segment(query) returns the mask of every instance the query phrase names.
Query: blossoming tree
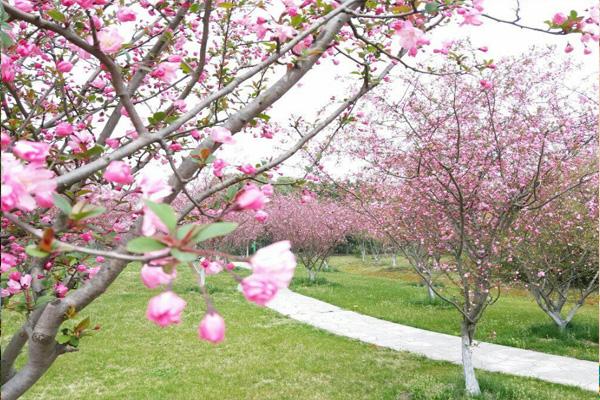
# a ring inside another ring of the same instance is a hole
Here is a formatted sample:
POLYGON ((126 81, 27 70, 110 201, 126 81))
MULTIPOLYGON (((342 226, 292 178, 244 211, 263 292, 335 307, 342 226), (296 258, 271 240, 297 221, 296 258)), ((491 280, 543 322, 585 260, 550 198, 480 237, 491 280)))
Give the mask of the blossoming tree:
MULTIPOLYGON (((597 146, 596 128, 598 111, 592 92, 594 85, 572 88, 564 83, 576 65, 570 62, 559 63, 547 62, 550 50, 539 50, 523 58, 500 60, 494 69, 462 76, 446 75, 435 80, 408 79, 409 95, 397 101, 388 93, 374 95, 369 109, 378 113, 363 113, 373 127, 359 136, 353 129, 347 140, 355 140, 348 150, 364 158, 374 168, 362 176, 378 191, 377 203, 388 201, 388 207, 378 203, 378 208, 397 207, 412 220, 411 233, 419 243, 435 243, 451 259, 440 263, 439 268, 449 283, 446 288, 430 287, 442 299, 453 305, 462 317, 462 355, 467 391, 473 394, 480 392, 472 362, 472 345, 477 324, 487 307, 495 302, 500 290, 499 272, 511 249, 509 236, 524 214, 544 207, 595 180, 597 176, 595 157, 597 146)), ((392 240, 398 240, 394 232, 401 223, 371 211, 374 223, 379 224, 392 240)), ((372 199, 362 199, 360 191, 346 189, 367 209, 372 199)))
POLYGON ((542 310, 549 316, 559 329, 564 331, 588 296, 598 290, 598 179, 592 179, 567 195, 536 210, 527 213, 515 230, 510 243, 514 251, 511 258, 526 282, 529 290, 542 310))
MULTIPOLYGON (((0 20, 2 101, 1 109, 2 181, 2 273, 9 277, 2 281, 3 307, 24 313, 25 320, 2 351, 2 399, 16 399, 34 384, 61 354, 73 350, 91 327, 89 319, 76 320, 87 305, 96 300, 131 262, 142 263, 142 280, 147 287, 164 287, 164 292, 148 301, 147 318, 161 326, 179 322, 186 303, 169 288, 177 270, 201 256, 208 261, 200 266, 215 273, 228 270, 233 256, 216 253, 202 243, 228 234, 237 226, 227 216, 246 210, 261 211, 268 197, 263 186, 233 186, 261 176, 289 158, 331 123, 345 125, 348 109, 386 77, 395 64, 404 63, 403 57, 417 55, 428 43, 427 35, 444 21, 473 26, 495 17, 484 14, 482 0, 433 2, 407 1, 251 0, 236 2, 214 0, 117 2, 106 0, 2 0, 0 20), (358 88, 303 133, 300 138, 256 167, 245 160, 225 161, 218 150, 233 143, 238 133, 273 138, 268 109, 318 64, 330 59, 335 65, 343 57, 352 61, 361 80, 358 88), (188 185, 205 174, 217 178, 199 192, 191 192, 188 185), (214 222, 200 225, 190 214, 194 209, 214 222), (27 361, 16 371, 15 360, 27 344, 27 361), (205 205, 204 201, 225 190, 228 194, 215 204, 205 205), (186 204, 176 210, 169 205, 177 196, 185 196, 186 204), (239 173, 226 175, 223 169, 236 167, 239 173), (168 172, 155 172, 163 164, 168 172)), ((289 283, 295 263, 288 242, 283 241, 258 251, 250 261, 254 273, 242 283, 246 298, 262 305, 289 283)), ((548 31, 558 34, 574 33, 582 38, 584 52, 597 36, 593 31, 598 21, 597 7, 583 16, 573 13, 549 20, 548 31)), ((214 342, 222 341, 225 326, 206 295, 207 313, 199 325, 199 337, 214 342)))

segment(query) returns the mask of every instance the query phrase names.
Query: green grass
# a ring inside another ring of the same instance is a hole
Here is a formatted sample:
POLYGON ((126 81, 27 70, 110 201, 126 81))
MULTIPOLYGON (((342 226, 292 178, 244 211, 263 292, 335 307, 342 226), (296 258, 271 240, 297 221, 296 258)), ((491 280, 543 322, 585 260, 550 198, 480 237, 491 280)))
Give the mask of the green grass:
MULTIPOLYGON (((211 291, 216 306, 227 321, 227 338, 222 344, 215 346, 197 340, 196 328, 205 307, 188 271, 180 271, 174 290, 189 302, 181 325, 161 329, 148 322, 144 316, 147 301, 155 292, 145 289, 139 281, 138 271, 128 269, 101 298, 81 313, 80 318, 90 315, 94 324, 101 324, 101 330, 95 335, 82 340, 79 352, 62 355, 46 374, 22 399, 162 399, 176 400, 197 399, 317 399, 432 400, 464 399, 460 366, 432 361, 406 353, 396 352, 333 335, 296 322, 267 309, 248 304, 237 291, 228 276, 211 277, 211 291)), ((593 393, 536 380, 480 371, 479 376, 484 395, 480 399, 516 400, 535 399, 579 400, 597 398, 593 393)), ((18 321, 14 315, 3 312, 3 333, 10 332, 18 321)), ((1 339, 4 345, 9 338, 4 335, 1 339)))
MULTIPOLYGON (((417 275, 413 272, 406 260, 399 258, 397 267, 391 269, 389 259, 379 264, 369 261, 365 264, 357 257, 333 256, 329 263, 338 272, 322 272, 318 276, 322 284, 306 284, 304 268, 298 268, 292 287, 296 291, 342 307, 382 319, 429 330, 456 335, 460 333, 460 320, 458 311, 443 301, 430 302, 425 289, 420 283, 417 275)), ((561 333, 525 290, 509 289, 502 291, 500 299, 486 310, 476 332, 476 339, 511 346, 594 361, 598 360, 598 298, 592 298, 579 311, 565 333, 561 333)))

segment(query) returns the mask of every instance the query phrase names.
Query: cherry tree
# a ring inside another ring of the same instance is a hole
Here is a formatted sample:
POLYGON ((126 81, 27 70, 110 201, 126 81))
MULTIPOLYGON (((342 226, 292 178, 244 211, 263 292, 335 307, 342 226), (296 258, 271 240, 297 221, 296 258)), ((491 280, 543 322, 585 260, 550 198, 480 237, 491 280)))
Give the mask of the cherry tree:
POLYGON ((307 270, 310 281, 314 282, 319 271, 323 269, 336 246, 343 242, 354 226, 354 222, 351 218, 351 214, 336 202, 331 200, 320 198, 303 196, 304 200, 296 196, 286 196, 280 195, 274 197, 267 210, 269 218, 266 224, 267 235, 274 241, 278 241, 282 238, 289 238, 296 254, 301 262, 307 270))
POLYGON ((597 292, 598 288, 598 183, 595 179, 587 182, 576 190, 546 205, 538 210, 528 212, 516 228, 510 240, 513 247, 512 260, 527 283, 527 287, 540 307, 563 332, 590 294, 597 292))
MULTIPOLYGON (((499 274, 511 248, 507 239, 524 212, 541 209, 595 179, 597 172, 593 155, 597 149, 596 124, 598 112, 590 87, 571 88, 564 84, 576 65, 570 62, 558 63, 548 62, 550 50, 540 50, 521 58, 498 61, 493 68, 459 76, 452 74, 429 80, 407 78, 407 95, 396 102, 388 91, 372 96, 371 110, 378 110, 378 115, 362 113, 372 127, 359 136, 353 129, 355 144, 348 149, 366 160, 373 168, 363 175, 378 192, 378 201, 396 207, 412 221, 411 232, 419 243, 435 242, 451 259, 438 263, 449 284, 447 288, 429 287, 442 299, 453 305, 462 317, 462 356, 467 391, 472 394, 480 393, 472 362, 472 345, 477 324, 487 307, 495 302, 500 291, 499 274)), ((395 241, 397 221, 371 212, 374 223, 380 224, 395 241)), ((364 205, 366 201, 359 192, 347 190, 364 205)))
MULTIPOLYGON (((91 332, 91 321, 78 315, 105 292, 125 268, 140 267, 143 284, 163 291, 148 301, 147 318, 161 327, 180 322, 186 303, 170 289, 178 268, 202 268, 211 273, 228 272, 242 285, 245 298, 262 306, 289 284, 296 262, 286 240, 257 251, 250 261, 254 273, 243 280, 229 270, 236 256, 219 252, 204 242, 228 235, 236 228, 234 213, 261 211, 268 199, 268 171, 284 162, 330 125, 346 126, 351 108, 376 86, 389 80, 388 74, 396 64, 412 67, 405 59, 424 52, 435 29, 443 23, 479 26, 484 19, 519 25, 485 14, 481 0, 432 2, 408 1, 365 2, 358 0, 252 1, 228 2, 217 0, 115 2, 108 0, 2 0, 0 20, 2 102, 1 106, 2 186, 2 274, 2 307, 22 313, 24 319, 2 351, 2 399, 17 399, 40 378, 60 355, 78 348, 82 337, 91 332), (278 134, 269 116, 270 108, 318 65, 327 62, 338 64, 342 58, 350 60, 360 80, 351 93, 302 131, 299 139, 285 143, 285 150, 266 156, 258 165, 247 159, 223 159, 220 150, 234 144, 237 135, 269 139, 278 134), (26 347, 27 361, 17 370, 14 362, 26 347), (201 178, 208 184, 193 192, 190 185, 201 178), (179 197, 186 203, 174 208, 170 204, 179 197), (192 261, 201 256, 207 261, 196 267, 192 261), (200 215, 212 222, 199 223, 200 215), (216 202, 206 202, 223 192, 216 202), (259 185, 244 183, 258 179, 259 185)), ((598 7, 579 13, 558 14, 548 22, 548 33, 579 35, 584 52, 597 37, 598 7)), ((225 325, 199 280, 207 310, 198 327, 199 338, 216 343, 224 339, 225 325)))

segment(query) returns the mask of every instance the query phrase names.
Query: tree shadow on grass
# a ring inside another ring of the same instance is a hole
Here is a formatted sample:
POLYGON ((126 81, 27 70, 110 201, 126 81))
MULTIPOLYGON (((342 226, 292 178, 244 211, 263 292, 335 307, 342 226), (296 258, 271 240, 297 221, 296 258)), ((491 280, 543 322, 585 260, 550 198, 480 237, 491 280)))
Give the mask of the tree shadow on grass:
POLYGON ((338 283, 330 281, 323 277, 318 277, 313 281, 306 277, 302 277, 300 278, 294 277, 290 285, 290 289, 293 289, 295 287, 335 287, 342 286, 338 283))
POLYGON ((571 322, 567 327, 565 331, 561 331, 556 325, 550 322, 545 323, 530 325, 527 330, 533 336, 551 339, 555 339, 568 342, 570 341, 577 342, 583 340, 597 343, 599 339, 598 328, 598 324, 591 322, 571 322))

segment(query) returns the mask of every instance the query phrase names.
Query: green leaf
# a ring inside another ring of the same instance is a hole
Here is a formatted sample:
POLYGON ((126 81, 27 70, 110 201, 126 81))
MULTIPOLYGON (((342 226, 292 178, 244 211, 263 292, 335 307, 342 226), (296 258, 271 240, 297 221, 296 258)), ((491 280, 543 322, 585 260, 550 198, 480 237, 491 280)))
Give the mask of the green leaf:
POLYGON ((197 235, 201 231, 202 227, 201 225, 193 224, 187 224, 182 226, 177 230, 177 239, 181 240, 185 238, 188 234, 189 232, 193 230, 193 232, 190 237, 191 242, 197 235))
POLYGON ((126 247, 129 252, 136 253, 146 253, 163 249, 167 247, 166 245, 153 238, 149 237, 139 237, 135 238, 128 242, 126 247))
POLYGON ((177 218, 175 213, 169 205, 160 203, 155 203, 146 199, 145 203, 150 210, 166 225, 170 232, 174 232, 176 228, 177 224, 177 218))
POLYGON ((89 316, 87 317, 78 323, 74 329, 75 332, 80 332, 86 329, 90 325, 91 321, 89 316))
POLYGON ((56 337, 56 341, 60 344, 64 344, 68 343, 71 339, 71 337, 70 335, 66 335, 61 333, 56 337))
POLYGON ((37 245, 33 244, 29 244, 31 245, 26 246, 25 251, 27 254, 33 257, 42 258, 46 257, 50 254, 39 249, 37 245))
POLYGON ((94 217, 100 215, 106 211, 107 210, 103 207, 94 207, 90 209, 86 207, 82 212, 72 215, 72 219, 76 221, 78 221, 94 217))
POLYGON ((195 238, 194 242, 200 242, 217 237, 223 236, 228 234, 232 232, 237 228, 238 224, 234 222, 217 222, 215 223, 209 224, 204 227, 195 238))
POLYGON ((47 13, 50 17, 56 21, 65 23, 64 22, 66 21, 66 18, 64 14, 63 14, 59 11, 55 9, 50 9, 52 10, 48 10, 47 13))
POLYGON ((190 262, 196 260, 199 256, 193 253, 184 252, 178 249, 174 248, 172 249, 171 250, 171 255, 181 262, 190 262))
POLYGON ((67 216, 71 214, 72 208, 70 201, 65 197, 61 195, 55 193, 54 195, 53 193, 54 204, 56 207, 60 209, 63 213, 67 215, 67 216))

